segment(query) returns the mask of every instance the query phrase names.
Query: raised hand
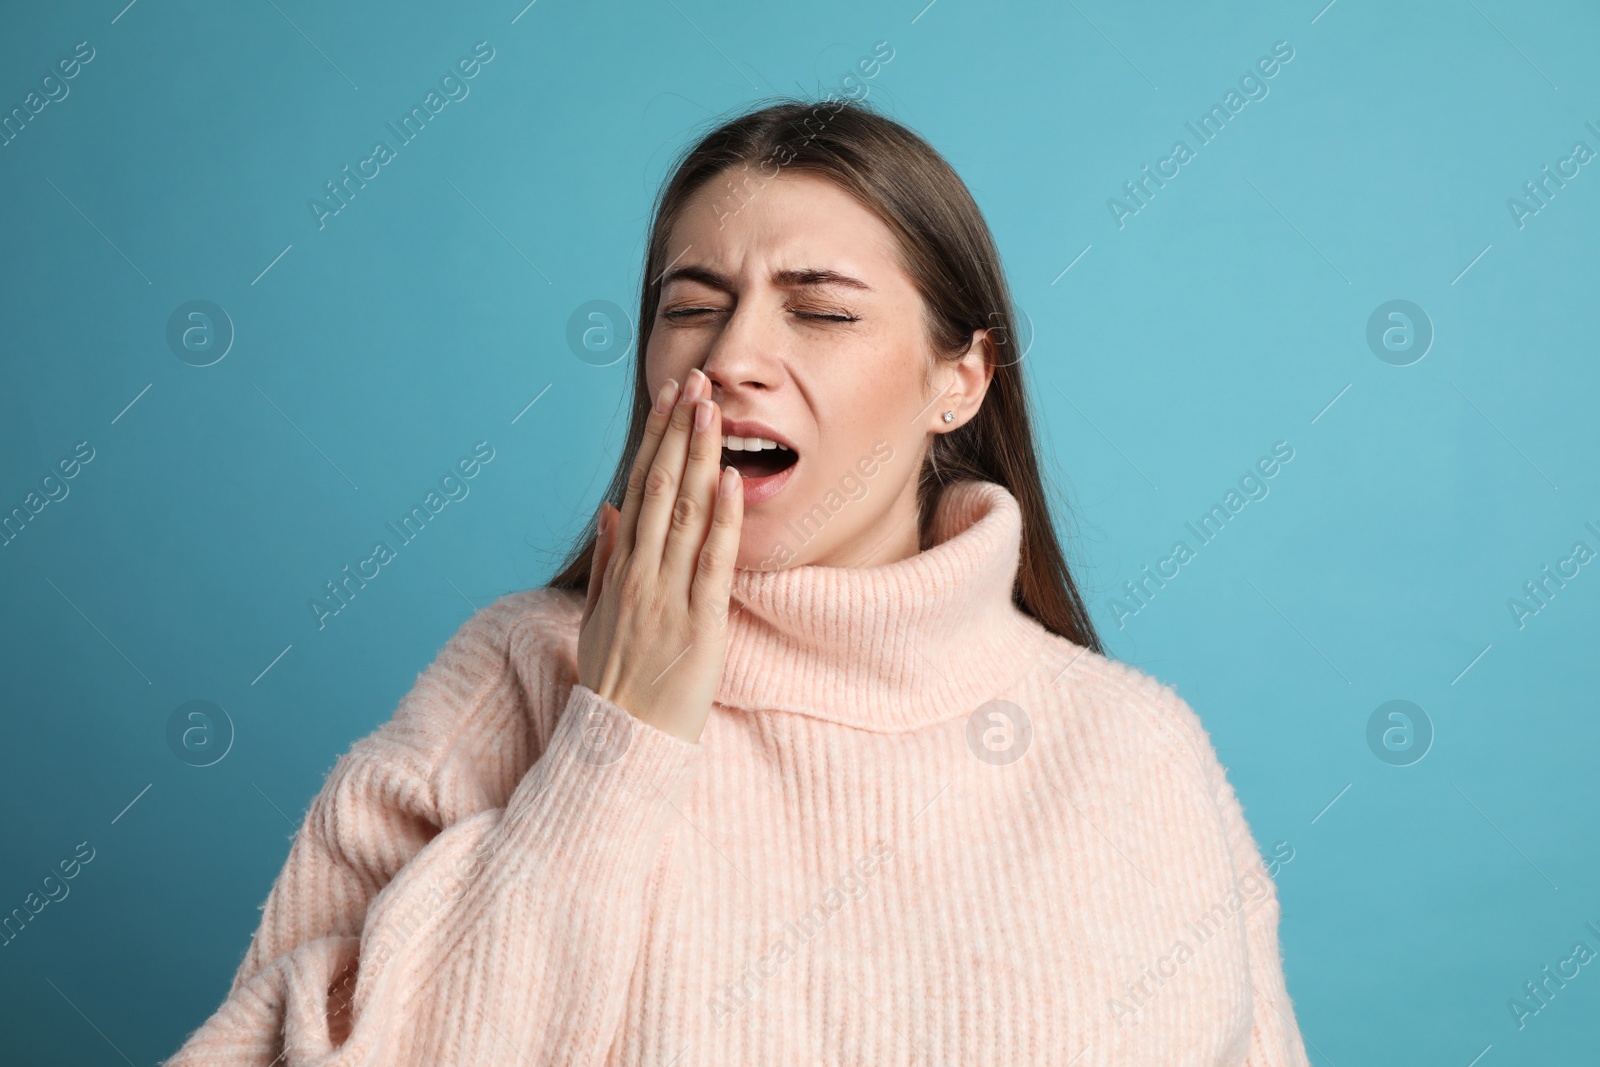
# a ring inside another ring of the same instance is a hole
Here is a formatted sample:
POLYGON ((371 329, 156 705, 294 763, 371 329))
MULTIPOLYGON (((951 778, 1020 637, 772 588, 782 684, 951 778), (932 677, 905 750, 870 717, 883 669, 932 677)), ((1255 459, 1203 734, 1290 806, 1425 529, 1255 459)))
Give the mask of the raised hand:
POLYGON ((578 645, 579 681, 642 721, 688 741, 698 742, 720 682, 726 653, 729 596, 742 525, 743 489, 737 469, 719 470, 722 445, 720 408, 709 398, 709 380, 698 368, 691 370, 680 398, 676 381, 669 379, 657 396, 628 483, 622 511, 603 503, 578 645))

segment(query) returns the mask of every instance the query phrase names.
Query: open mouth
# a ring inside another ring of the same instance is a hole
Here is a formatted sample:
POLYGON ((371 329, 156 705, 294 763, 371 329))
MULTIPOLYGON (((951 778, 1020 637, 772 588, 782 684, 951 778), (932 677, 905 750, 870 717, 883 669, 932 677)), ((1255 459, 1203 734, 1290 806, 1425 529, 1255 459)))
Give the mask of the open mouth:
POLYGON ((725 435, 720 467, 734 466, 743 480, 750 481, 778 474, 793 466, 798 460, 798 455, 795 451, 772 440, 753 437, 746 438, 725 435))

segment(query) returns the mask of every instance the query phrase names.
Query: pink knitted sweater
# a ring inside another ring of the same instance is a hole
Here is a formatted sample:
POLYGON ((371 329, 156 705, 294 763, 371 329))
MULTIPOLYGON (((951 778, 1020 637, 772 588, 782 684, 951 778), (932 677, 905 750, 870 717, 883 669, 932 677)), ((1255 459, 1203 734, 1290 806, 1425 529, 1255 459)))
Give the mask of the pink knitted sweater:
POLYGON ((1022 520, 1014 496, 994 483, 963 481, 942 495, 933 548, 888 566, 736 571, 725 676, 699 743, 689 743, 643 723, 575 681, 581 594, 538 588, 504 597, 466 621, 385 724, 341 757, 308 811, 227 997, 167 1065, 401 1065, 999 1064, 1306 1065, 1280 962, 1276 890, 1205 730, 1183 699, 1152 677, 1051 634, 1013 605, 1022 520))

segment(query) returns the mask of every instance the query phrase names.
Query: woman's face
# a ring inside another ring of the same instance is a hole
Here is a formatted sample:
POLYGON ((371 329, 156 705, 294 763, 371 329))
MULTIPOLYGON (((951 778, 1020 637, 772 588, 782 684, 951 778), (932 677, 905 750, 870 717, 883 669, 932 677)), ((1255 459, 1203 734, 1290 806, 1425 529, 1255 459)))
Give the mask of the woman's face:
POLYGON ((710 379, 711 397, 721 408, 723 436, 760 436, 791 446, 796 458, 779 449, 723 452, 744 476, 745 506, 738 567, 775 569, 807 563, 860 567, 893 561, 917 552, 915 481, 932 434, 957 428, 977 410, 990 370, 978 347, 959 364, 936 364, 926 335, 921 297, 896 258, 893 236, 879 219, 831 181, 800 172, 766 179, 752 168, 738 197, 721 177, 701 187, 671 231, 662 294, 645 355, 645 373, 652 397, 670 376, 683 385, 696 366, 710 379), (942 421, 946 409, 957 412, 953 423, 942 421))

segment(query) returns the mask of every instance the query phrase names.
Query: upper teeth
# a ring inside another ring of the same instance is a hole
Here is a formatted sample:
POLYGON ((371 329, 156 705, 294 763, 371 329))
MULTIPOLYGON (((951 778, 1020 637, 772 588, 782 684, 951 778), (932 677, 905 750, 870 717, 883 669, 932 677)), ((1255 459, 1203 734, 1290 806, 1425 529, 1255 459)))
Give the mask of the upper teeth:
POLYGON ((727 434, 724 438, 724 447, 730 450, 737 450, 754 451, 778 448, 788 449, 774 440, 757 437, 741 437, 727 434))

